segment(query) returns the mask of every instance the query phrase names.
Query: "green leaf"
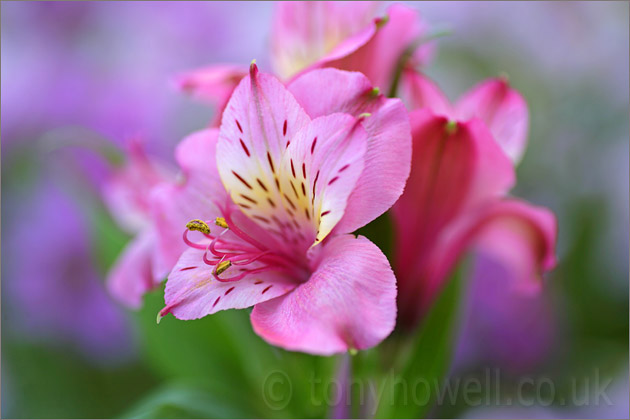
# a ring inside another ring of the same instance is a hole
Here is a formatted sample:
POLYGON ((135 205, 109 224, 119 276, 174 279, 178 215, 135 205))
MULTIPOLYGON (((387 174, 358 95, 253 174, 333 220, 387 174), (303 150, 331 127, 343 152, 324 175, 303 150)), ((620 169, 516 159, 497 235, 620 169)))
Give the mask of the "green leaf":
POLYGON ((249 385, 248 377, 256 373, 250 359, 259 359, 265 351, 259 351, 256 345, 250 342, 253 334, 249 325, 247 313, 243 311, 224 311, 197 320, 182 321, 170 316, 165 317, 158 326, 155 320, 157 312, 164 306, 163 289, 161 288, 146 295, 142 310, 136 315, 141 328, 143 344, 150 365, 158 373, 167 378, 201 379, 205 378, 222 381, 225 387, 242 390, 244 386, 249 385), (250 352, 248 359, 243 356, 245 350, 250 352))
POLYGON ((143 309, 137 314, 146 360, 155 373, 170 381, 193 381, 211 386, 219 383, 222 389, 240 397, 238 404, 262 414, 255 417, 316 417, 326 414, 326 408, 317 397, 320 390, 313 384, 329 382, 328 378, 334 374, 334 359, 286 351, 272 346, 253 333, 248 310, 233 310, 223 311, 197 320, 183 321, 167 315, 158 325, 155 320, 156 314, 164 305, 163 290, 157 290, 146 295, 143 309))
POLYGON ((442 392, 443 379, 448 371, 451 359, 457 323, 462 279, 462 269, 458 269, 447 283, 420 327, 409 347, 406 362, 400 369, 392 369, 386 376, 379 386, 382 392, 378 401, 379 405, 376 414, 376 418, 422 418, 433 405, 438 397, 442 392))
POLYGON ((151 393, 122 415, 121 418, 250 418, 255 417, 259 414, 249 409, 239 401, 242 395, 227 392, 218 386, 213 389, 207 385, 187 383, 172 383, 161 387, 151 393))

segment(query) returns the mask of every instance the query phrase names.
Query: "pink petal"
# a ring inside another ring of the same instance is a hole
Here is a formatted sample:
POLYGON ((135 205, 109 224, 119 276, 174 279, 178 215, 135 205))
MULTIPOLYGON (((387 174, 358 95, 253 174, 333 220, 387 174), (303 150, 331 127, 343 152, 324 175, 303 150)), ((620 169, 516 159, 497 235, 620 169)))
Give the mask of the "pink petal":
POLYGON ((401 289, 401 305, 415 312, 421 291, 427 281, 423 273, 434 249, 447 228, 462 215, 504 194, 514 182, 514 172, 510 161, 503 153, 481 121, 476 120, 466 123, 461 123, 449 128, 446 117, 433 115, 428 109, 411 112, 413 144, 412 169, 405 191, 393 208, 393 219, 396 232, 396 270, 401 289))
POLYGON ((144 147, 140 140, 134 138, 129 141, 128 146, 127 160, 123 166, 116 169, 104 185, 102 194, 106 205, 118 224, 129 233, 134 234, 139 232, 150 224, 148 217, 150 204, 149 199, 151 189, 159 183, 174 178, 174 173, 171 168, 155 159, 150 158, 145 152, 144 147))
POLYGON ((376 345, 390 334, 394 327, 396 315, 396 281, 386 258, 374 244, 362 236, 343 235, 332 237, 321 249, 316 270, 308 281, 300 285, 291 294, 256 305, 251 315, 252 324, 256 333, 272 344, 292 350, 325 355, 346 351, 350 349, 365 349, 376 345))
POLYGON ((146 292, 152 289, 160 283, 160 279, 154 280, 151 265, 151 260, 155 243, 155 237, 152 229, 146 229, 130 242, 124 249, 109 273, 106 281, 107 287, 112 296, 118 301, 131 308, 138 309, 142 303, 142 298, 146 292))
POLYGON ((222 180, 232 199, 251 220, 280 239, 281 248, 290 253, 302 247, 304 251, 315 241, 320 218, 325 217, 319 227, 323 238, 343 215, 347 196, 354 186, 362 168, 359 163, 364 153, 366 137, 363 129, 352 116, 344 115, 331 116, 310 124, 310 119, 289 91, 273 77, 258 73, 256 66, 252 65, 251 73, 237 88, 224 114, 217 149, 217 165, 222 180), (332 147, 340 147, 332 156, 332 147), (320 179, 316 173, 321 169, 320 179), (335 153, 338 159, 331 158, 335 153))
POLYGON ((477 119, 473 119, 467 123, 458 123, 458 127, 463 127, 465 132, 471 138, 474 143, 476 151, 476 162, 475 169, 466 202, 466 206, 473 206, 485 201, 490 198, 503 196, 515 185, 516 177, 513 164, 497 144, 487 127, 483 122, 477 119))
POLYGON ((297 206, 295 214, 291 216, 291 220, 297 221, 300 226, 311 226, 311 231, 306 230, 305 235, 310 241, 307 246, 322 241, 332 230, 343 216, 348 199, 364 169, 364 156, 367 146, 367 134, 358 120, 347 114, 337 113, 315 119, 306 127, 296 134, 287 148, 282 161, 280 182, 282 190, 288 192, 289 197, 285 197, 284 205, 288 211, 297 206))
POLYGON ((221 215, 214 202, 225 203, 228 195, 220 181, 216 167, 216 145, 218 138, 218 130, 212 129, 198 132, 189 136, 178 145, 175 153, 176 159, 182 169, 185 178, 183 182, 164 183, 154 189, 151 196, 152 218, 156 226, 157 236, 156 256, 154 260, 154 271, 162 277, 166 276, 186 248, 182 238, 186 223, 193 219, 211 220, 221 215))
POLYGON ((223 116, 217 148, 217 165, 221 178, 233 201, 247 214, 254 219, 254 216, 265 217, 283 210, 277 208, 282 201, 282 193, 279 189, 279 166, 288 143, 298 131, 309 123, 310 119, 294 98, 276 78, 266 74, 259 74, 256 66, 252 63, 250 75, 241 82, 230 99, 223 116))
MULTIPOLYGON (((280 272, 269 271, 246 277, 238 281, 230 282, 222 282, 215 279, 213 275, 214 266, 206 265, 203 261, 204 251, 190 248, 183 253, 168 278, 165 291, 165 307, 160 313, 161 317, 171 312, 178 319, 187 320, 196 319, 226 309, 241 309, 285 294, 295 287, 296 283, 280 272)), ((254 269, 256 263, 248 265, 247 269, 254 269)), ((228 270, 238 270, 234 267, 228 270)))
POLYGON ((463 216, 458 222, 449 227, 433 250, 425 270, 427 285, 425 297, 430 300, 457 261, 466 250, 474 248, 500 262, 513 273, 518 289, 528 293, 534 292, 539 290, 544 272, 552 269, 556 265, 555 246, 557 235, 557 222, 552 212, 547 209, 534 206, 518 200, 497 200, 479 208, 475 211, 463 216))
POLYGON ((407 105, 408 109, 413 110, 426 108, 431 110, 435 115, 441 115, 452 118, 455 114, 449 101, 436 84, 428 78, 415 70, 407 67, 403 72, 401 80, 401 96, 407 105))
POLYGON ((387 11, 388 20, 379 27, 375 34, 366 42, 352 53, 341 55, 335 59, 327 59, 324 64, 328 67, 333 67, 345 70, 358 71, 366 75, 373 84, 381 88, 386 94, 389 90, 402 54, 415 42, 419 40, 426 30, 425 26, 422 22, 417 11, 402 4, 392 4, 387 11))
POLYGON ((218 177, 218 172, 216 164, 216 150, 219 134, 219 129, 208 129, 192 133, 179 143, 175 151, 175 158, 183 172, 186 179, 203 184, 203 188, 209 188, 211 194, 222 194, 226 196, 224 189, 218 177))
POLYGON ((373 86, 365 76, 359 73, 342 71, 330 68, 307 72, 289 85, 289 89, 308 114, 313 118, 335 112, 348 113, 356 117, 364 113, 371 113, 362 123, 368 134, 368 143, 365 158, 365 167, 348 201, 344 215, 336 227, 336 232, 351 232, 365 225, 389 209, 402 193, 410 169, 411 151, 411 140, 408 116, 400 100, 387 98, 373 91, 373 86))
POLYGON ((492 79, 481 83, 461 98, 456 105, 456 111, 459 119, 466 120, 473 118, 480 118, 486 123, 496 140, 508 156, 515 162, 519 161, 526 147, 529 119, 527 105, 523 97, 516 90, 511 88, 505 79, 492 79))
POLYGON ((556 264, 555 247, 557 236, 557 221, 553 213, 546 208, 534 206, 525 202, 516 200, 505 200, 496 203, 487 210, 484 218, 480 220, 477 228, 476 247, 485 253, 501 261, 513 271, 522 289, 537 290, 541 284, 541 274, 554 268, 556 264))
POLYGON ((194 98, 216 107, 216 113, 215 122, 220 122, 221 116, 224 108, 233 91, 243 77, 247 75, 247 69, 237 65, 224 64, 220 64, 187 72, 177 77, 176 82, 179 89, 189 94, 194 98))
POLYGON ((315 64, 332 60, 348 55, 372 38, 376 30, 373 18, 379 5, 377 2, 277 2, 275 8, 271 37, 272 49, 272 60, 275 72, 282 78, 287 79, 315 64))

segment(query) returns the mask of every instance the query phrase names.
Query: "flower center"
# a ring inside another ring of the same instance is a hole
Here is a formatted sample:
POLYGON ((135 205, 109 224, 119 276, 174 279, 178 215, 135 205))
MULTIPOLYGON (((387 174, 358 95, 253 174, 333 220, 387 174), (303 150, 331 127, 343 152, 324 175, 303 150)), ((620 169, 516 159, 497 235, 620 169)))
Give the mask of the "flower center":
POLYGON ((218 217, 213 221, 203 221, 199 219, 194 219, 187 223, 183 236, 184 242, 190 247, 204 251, 203 262, 214 267, 213 275, 216 280, 223 282, 234 282, 242 279, 247 276, 272 270, 285 272, 296 279, 302 279, 308 271, 307 261, 300 261, 285 254, 271 249, 241 229, 232 219, 232 210, 228 207, 222 209, 223 217, 218 217), (196 231, 203 235, 204 239, 199 243, 188 238, 191 231, 196 231), (209 226, 213 224, 223 229, 219 234, 212 234, 209 226))

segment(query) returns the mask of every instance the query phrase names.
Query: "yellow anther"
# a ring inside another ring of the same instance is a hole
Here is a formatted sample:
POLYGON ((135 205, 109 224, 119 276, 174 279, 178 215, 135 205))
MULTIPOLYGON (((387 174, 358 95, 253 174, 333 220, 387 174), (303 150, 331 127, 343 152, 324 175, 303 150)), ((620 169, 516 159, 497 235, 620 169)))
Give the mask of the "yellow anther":
POLYGON ((217 217, 215 220, 215 224, 220 227, 225 228, 229 228, 229 227, 224 217, 217 217))
POLYGON ((370 95, 373 97, 377 97, 380 93, 380 88, 378 87, 373 87, 371 91, 370 90, 370 95))
POLYGON ((232 265, 231 261, 227 260, 225 261, 223 261, 218 264, 215 269, 215 274, 218 275, 219 275, 226 271, 232 265))
POLYGON ((358 117, 358 119, 363 119, 371 116, 371 113, 366 112, 361 114, 358 117))
POLYGON ((210 229, 208 225, 208 224, 203 221, 198 219, 193 219, 195 220, 192 220, 186 224, 186 228, 191 231, 199 231, 205 234, 210 234, 210 229))

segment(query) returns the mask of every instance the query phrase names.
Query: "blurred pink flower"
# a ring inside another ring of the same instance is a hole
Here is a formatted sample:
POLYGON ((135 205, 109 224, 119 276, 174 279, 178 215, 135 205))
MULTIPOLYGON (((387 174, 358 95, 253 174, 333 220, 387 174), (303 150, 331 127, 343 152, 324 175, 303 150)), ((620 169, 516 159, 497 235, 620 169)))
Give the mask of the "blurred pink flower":
POLYGON ((389 89, 400 59, 405 51, 413 55, 416 49, 426 53, 415 57, 427 58, 428 50, 425 46, 418 47, 426 28, 417 11, 401 4, 393 4, 388 9, 386 15, 377 18, 380 2, 277 2, 272 29, 272 61, 276 72, 284 79, 290 79, 306 69, 322 67, 333 67, 346 70, 359 71, 366 75, 374 85, 384 89, 389 89))
POLYGON ((160 183, 172 180, 175 176, 174 169, 154 158, 147 156, 141 142, 134 138, 129 141, 127 159, 124 165, 115 169, 104 184, 102 194, 104 200, 115 220, 129 234, 137 235, 125 248, 108 274, 107 286, 112 296, 129 307, 137 308, 141 306, 143 294, 160 284, 171 267, 164 268, 154 256, 156 240, 155 226, 150 216, 150 195, 153 188, 160 183))
POLYGON ((186 139, 178 150, 178 160, 187 175, 186 183, 163 188, 156 192, 156 219, 166 250, 181 231, 181 220, 197 218, 188 224, 183 237, 188 246, 169 276, 165 295, 166 305, 159 316, 171 313, 181 319, 195 319, 224 309, 254 307, 251 317, 254 330, 270 343, 292 350, 326 354, 375 346, 394 328, 396 285, 388 261, 378 248, 367 239, 347 234, 385 212, 400 195, 409 170, 410 140, 407 116, 401 101, 381 96, 363 75, 331 69, 313 71, 296 80, 288 89, 272 76, 259 73, 254 63, 249 75, 237 87, 224 112, 220 130, 205 130, 186 139), (209 225, 214 218, 223 231, 212 235, 209 225), (196 243, 189 238, 190 230, 199 230, 200 239, 196 243), (212 158, 216 144, 216 168, 212 158), (178 218, 176 225, 168 222, 178 218))
MULTIPOLYGON (((401 4, 390 5, 385 16, 377 17, 381 4, 377 2, 316 2, 277 2, 272 24, 271 45, 271 58, 273 67, 280 80, 289 81, 303 73, 316 68, 329 67, 364 73, 372 83, 388 92, 393 82, 401 57, 409 55, 409 65, 418 66, 427 62, 432 52, 432 44, 421 44, 422 37, 426 31, 426 26, 420 19, 417 11, 401 4)), ((246 74, 246 69, 238 66, 220 64, 189 72, 177 78, 180 88, 194 97, 217 107, 219 119, 226 100, 239 81, 239 76, 246 74)))
MULTIPOLYGON (((500 81, 485 83, 463 101, 469 108, 462 106, 455 113, 439 91, 432 84, 410 90, 411 103, 425 107, 411 112, 413 147, 412 168, 405 192, 393 208, 394 225, 396 233, 396 250, 395 265, 399 286, 399 318, 403 324, 413 325, 424 312, 464 252, 473 246, 501 261, 514 273, 516 289, 532 291, 539 287, 542 273, 555 266, 556 219, 549 210, 506 197, 515 180, 514 166, 501 146, 515 144, 511 140, 515 135, 521 142, 522 130, 497 130, 498 136, 494 137, 488 127, 505 127, 509 124, 518 127, 527 122, 527 110, 517 93, 509 89, 500 81), (512 112, 501 112, 508 105, 500 100, 488 101, 489 92, 507 91, 512 112), (464 116, 467 109, 474 109, 478 118, 468 119, 464 116), (489 102, 494 112, 487 111, 489 102), (514 102, 520 103, 523 107, 513 106, 514 102)), ((418 82, 426 83, 424 79, 418 78, 418 82)))

